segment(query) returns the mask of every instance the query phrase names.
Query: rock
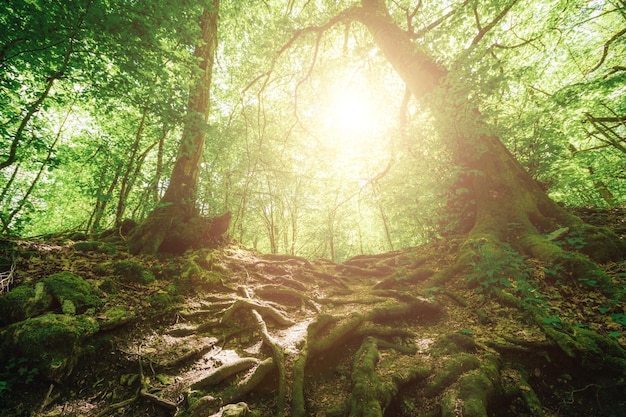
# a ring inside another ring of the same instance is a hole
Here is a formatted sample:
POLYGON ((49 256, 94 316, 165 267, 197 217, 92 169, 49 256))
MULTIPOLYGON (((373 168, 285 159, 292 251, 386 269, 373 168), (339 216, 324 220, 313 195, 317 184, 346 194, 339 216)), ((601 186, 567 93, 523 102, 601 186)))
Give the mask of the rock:
POLYGON ((247 404, 244 402, 240 402, 235 404, 228 404, 223 407, 221 417, 245 417, 249 415, 250 411, 247 404))
POLYGON ((6 329, 0 348, 0 362, 7 361, 12 357, 24 359, 30 368, 37 368, 39 373, 45 378, 52 381, 60 382, 68 376, 77 362, 83 350, 83 342, 100 330, 95 320, 84 315, 78 316, 48 313, 37 317, 28 319, 11 325, 6 329))

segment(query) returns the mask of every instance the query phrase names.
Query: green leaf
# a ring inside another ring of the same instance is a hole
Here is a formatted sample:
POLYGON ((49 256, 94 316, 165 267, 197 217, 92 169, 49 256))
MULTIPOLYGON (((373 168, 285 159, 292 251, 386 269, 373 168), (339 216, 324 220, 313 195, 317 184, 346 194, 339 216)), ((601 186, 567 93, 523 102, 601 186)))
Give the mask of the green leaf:
POLYGON ((621 325, 626 326, 626 314, 622 313, 617 313, 611 315, 612 320, 621 325))

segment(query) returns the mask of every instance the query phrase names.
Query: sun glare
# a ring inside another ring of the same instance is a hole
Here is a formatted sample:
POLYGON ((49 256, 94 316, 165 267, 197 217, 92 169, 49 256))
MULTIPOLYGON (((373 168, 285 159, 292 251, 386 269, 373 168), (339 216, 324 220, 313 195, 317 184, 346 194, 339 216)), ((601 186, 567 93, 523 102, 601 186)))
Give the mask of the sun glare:
POLYGON ((343 136, 356 136, 374 134, 377 129, 377 119, 374 104, 371 99, 367 94, 355 91, 342 91, 336 93, 332 96, 326 117, 326 127, 331 130, 343 136))
POLYGON ((352 92, 345 92, 336 95, 333 99, 329 110, 328 121, 329 127, 337 130, 343 134, 354 134, 371 133, 375 126, 375 116, 372 103, 369 102, 369 98, 363 94, 359 94, 352 92))

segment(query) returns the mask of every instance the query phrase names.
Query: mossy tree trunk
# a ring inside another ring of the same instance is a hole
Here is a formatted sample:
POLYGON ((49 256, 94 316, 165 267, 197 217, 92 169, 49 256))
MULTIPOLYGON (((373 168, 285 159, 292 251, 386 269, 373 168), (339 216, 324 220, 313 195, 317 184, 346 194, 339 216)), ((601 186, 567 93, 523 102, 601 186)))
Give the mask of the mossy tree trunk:
MULTIPOLYGON (((550 199, 509 151, 498 137, 484 133, 489 131, 478 109, 467 111, 467 101, 458 92, 444 91, 447 85, 454 85, 453 75, 415 45, 407 32, 400 28, 390 15, 383 0, 363 0, 360 8, 354 9, 354 17, 368 28, 378 46, 404 81, 414 96, 433 101, 446 96, 433 112, 442 138, 468 177, 475 208, 474 223, 471 227, 467 241, 489 246, 496 250, 500 242, 508 242, 521 252, 555 264, 567 262, 569 267, 592 275, 608 286, 605 277, 583 256, 566 254, 562 249, 549 241, 546 236, 557 229, 566 227, 570 233, 574 230, 584 238, 584 247, 582 251, 592 259, 601 262, 622 258, 625 250, 624 243, 610 231, 589 226, 550 199)), ((465 250, 459 258, 459 269, 473 255, 470 250, 465 250)))
POLYGON ((180 250, 200 236, 187 237, 189 233, 196 233, 204 227, 198 227, 203 221, 196 210, 196 199, 200 166, 204 148, 210 105, 210 89, 215 52, 217 47, 217 27, 219 0, 212 0, 210 5, 204 11, 200 20, 201 35, 195 48, 194 55, 198 62, 198 70, 192 73, 193 80, 188 101, 188 112, 175 164, 168 187, 161 201, 140 226, 135 229, 130 238, 129 246, 133 253, 155 254, 164 242, 170 239, 169 246, 181 245, 180 250))

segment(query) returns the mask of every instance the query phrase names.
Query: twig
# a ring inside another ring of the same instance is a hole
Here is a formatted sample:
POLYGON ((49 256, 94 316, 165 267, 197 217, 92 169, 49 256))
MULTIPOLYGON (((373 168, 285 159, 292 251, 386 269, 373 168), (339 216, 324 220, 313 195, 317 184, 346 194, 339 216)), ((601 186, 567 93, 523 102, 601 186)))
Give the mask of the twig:
POLYGON ((40 415, 49 403, 49 399, 52 392, 54 388, 54 384, 51 384, 41 405, 39 411, 39 413, 40 415))

